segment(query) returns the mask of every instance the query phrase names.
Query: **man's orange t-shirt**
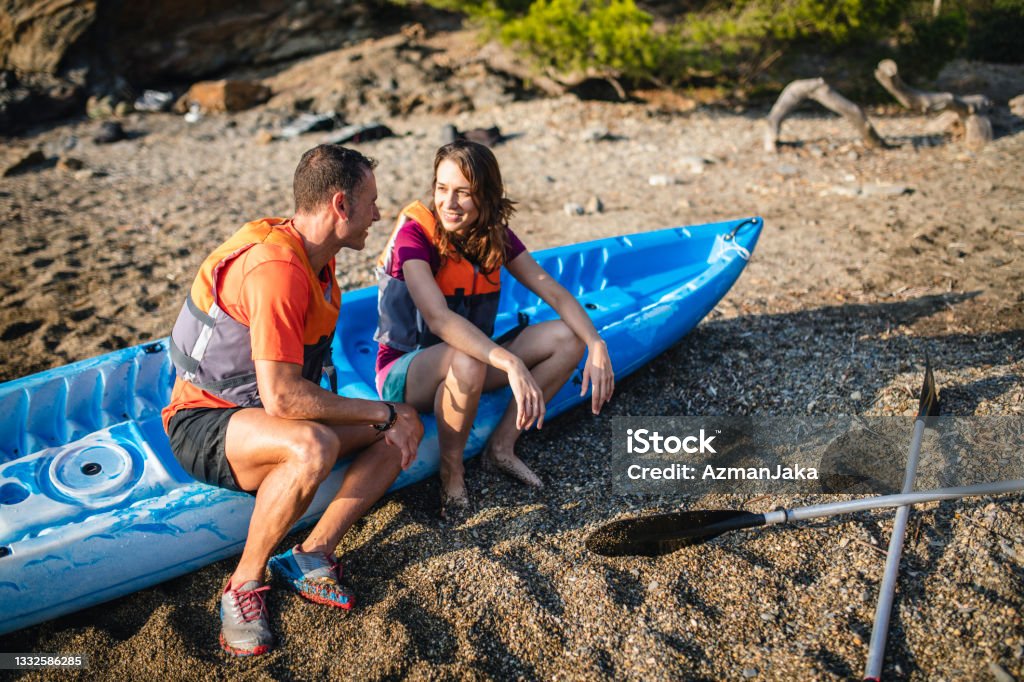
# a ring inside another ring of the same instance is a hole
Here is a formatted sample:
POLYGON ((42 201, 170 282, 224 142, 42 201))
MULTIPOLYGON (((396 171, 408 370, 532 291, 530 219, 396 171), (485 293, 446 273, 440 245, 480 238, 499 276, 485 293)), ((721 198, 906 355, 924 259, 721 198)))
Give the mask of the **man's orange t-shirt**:
MULTIPOLYGON (((302 261, 296 253, 286 247, 270 244, 256 244, 227 264, 220 276, 218 291, 218 304, 224 312, 237 321, 249 327, 253 360, 265 360, 303 364, 304 354, 304 331, 311 295, 309 279, 302 261)), ((216 408, 235 407, 232 403, 200 389, 178 377, 173 387, 170 403, 162 412, 165 431, 172 416, 181 409, 205 407, 216 408)), ((323 297, 331 286, 337 292, 337 285, 334 275, 335 260, 331 259, 318 279, 321 289, 314 294, 323 297)), ((302 239, 287 220, 280 225, 302 244, 302 239)))

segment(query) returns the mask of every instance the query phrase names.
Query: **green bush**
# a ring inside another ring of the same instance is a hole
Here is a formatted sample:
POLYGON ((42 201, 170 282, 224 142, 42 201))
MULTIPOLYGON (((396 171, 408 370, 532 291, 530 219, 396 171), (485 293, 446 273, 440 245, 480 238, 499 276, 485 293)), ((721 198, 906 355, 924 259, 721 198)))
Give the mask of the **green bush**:
MULTIPOLYGON (((1024 0, 943 0, 939 16, 933 16, 934 0, 679 0, 676 4, 660 3, 662 24, 658 28, 652 16, 628 0, 424 0, 433 6, 462 13, 488 29, 488 35, 520 47, 546 68, 565 73, 614 76, 638 83, 643 81, 675 85, 694 79, 750 83, 790 52, 848 54, 859 60, 883 52, 906 62, 914 71, 934 73, 948 60, 961 55, 996 61, 1024 61, 1024 0), (676 14, 666 14, 666 7, 677 9, 676 14)), ((869 75, 873 64, 863 64, 869 75)))
POLYGON ((894 32, 899 22, 904 3, 893 0, 745 0, 716 9, 686 15, 680 24, 681 41, 695 48, 689 51, 692 66, 718 72, 745 80, 751 79, 770 66, 781 56, 796 47, 811 48, 817 52, 828 51, 873 40, 894 32))
POLYGON ((505 41, 523 46, 543 64, 563 72, 594 72, 640 79, 653 77, 666 70, 674 57, 676 42, 667 36, 655 34, 652 29, 652 16, 637 8, 633 0, 541 0, 533 3, 525 15, 508 21, 499 31, 505 41))
POLYGON ((967 39, 968 27, 966 16, 960 10, 935 17, 913 19, 908 22, 909 33, 904 35, 899 52, 899 61, 908 72, 914 72, 924 78, 933 78, 947 61, 961 53, 967 39))
POLYGON ((997 0, 971 13, 967 38, 967 56, 973 59, 988 61, 1010 63, 1024 63, 1024 0, 997 0))

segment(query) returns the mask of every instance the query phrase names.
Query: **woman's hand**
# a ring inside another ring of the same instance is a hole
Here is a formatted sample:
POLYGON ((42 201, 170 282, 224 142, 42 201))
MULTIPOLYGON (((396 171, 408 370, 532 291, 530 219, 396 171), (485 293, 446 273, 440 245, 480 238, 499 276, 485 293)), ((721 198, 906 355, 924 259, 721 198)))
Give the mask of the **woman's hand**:
POLYGON ((542 428, 546 409, 545 399, 542 391, 536 382, 532 374, 520 358, 516 358, 514 363, 507 373, 510 386, 517 404, 517 416, 516 425, 519 430, 525 430, 535 423, 538 429, 542 428))
POLYGON ((614 374, 606 344, 601 338, 588 345, 588 356, 582 375, 581 397, 586 394, 589 382, 593 388, 592 395, 592 411, 595 415, 599 414, 603 406, 611 399, 614 389, 614 374))

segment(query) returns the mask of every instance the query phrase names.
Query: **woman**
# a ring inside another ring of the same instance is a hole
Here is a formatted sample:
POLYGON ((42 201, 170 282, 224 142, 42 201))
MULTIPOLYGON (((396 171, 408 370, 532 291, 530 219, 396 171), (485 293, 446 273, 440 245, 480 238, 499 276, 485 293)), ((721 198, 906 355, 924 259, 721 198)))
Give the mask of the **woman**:
POLYGON ((514 396, 483 452, 483 465, 496 468, 530 485, 541 487, 541 480, 515 455, 514 446, 521 432, 533 425, 543 427, 546 402, 564 385, 587 349, 581 396, 592 383, 592 411, 597 415, 613 393, 614 376, 607 348, 586 313, 573 296, 539 266, 508 226, 514 205, 505 195, 497 160, 488 147, 460 139, 440 148, 435 157, 431 207, 416 202, 405 209, 378 264, 380 321, 375 339, 380 343, 377 360, 377 388, 383 400, 406 401, 422 412, 433 412, 437 419, 441 461, 442 515, 469 504, 464 478, 463 454, 482 392, 510 385, 514 396), (517 280, 551 306, 561 319, 527 327, 502 346, 491 339, 500 292, 500 269, 503 265, 517 280))

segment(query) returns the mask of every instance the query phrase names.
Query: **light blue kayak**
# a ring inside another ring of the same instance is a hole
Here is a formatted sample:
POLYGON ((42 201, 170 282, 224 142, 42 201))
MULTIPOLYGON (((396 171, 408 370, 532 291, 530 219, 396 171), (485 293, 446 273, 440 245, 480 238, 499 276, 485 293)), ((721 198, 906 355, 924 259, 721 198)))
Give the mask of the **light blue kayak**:
MULTIPOLYGON (((254 498, 194 482, 173 459, 159 413, 168 402, 174 374, 164 339, 61 367, 0 385, 0 626, 2 634, 137 591, 242 552, 254 498)), ((668 229, 537 251, 535 258, 581 301, 607 343, 618 378, 625 376, 667 349, 694 328, 727 292, 745 267, 764 223, 759 217, 729 222, 668 229)), ((377 399, 372 379, 375 358, 376 290, 375 286, 344 294, 339 326, 332 351, 341 396, 377 399)), ((515 280, 505 279, 496 333, 515 327, 519 310, 528 314, 531 323, 554 318, 554 312, 515 280)), ((465 452, 468 458, 481 450, 511 396, 508 389, 484 396, 465 452)), ((435 421, 425 416, 426 433, 414 464, 395 481, 395 490, 437 473, 439 462, 435 421)), ((310 525, 318 518, 341 481, 347 462, 337 465, 297 527, 310 525)), ((580 369, 549 405, 549 418, 581 402, 580 369)))

